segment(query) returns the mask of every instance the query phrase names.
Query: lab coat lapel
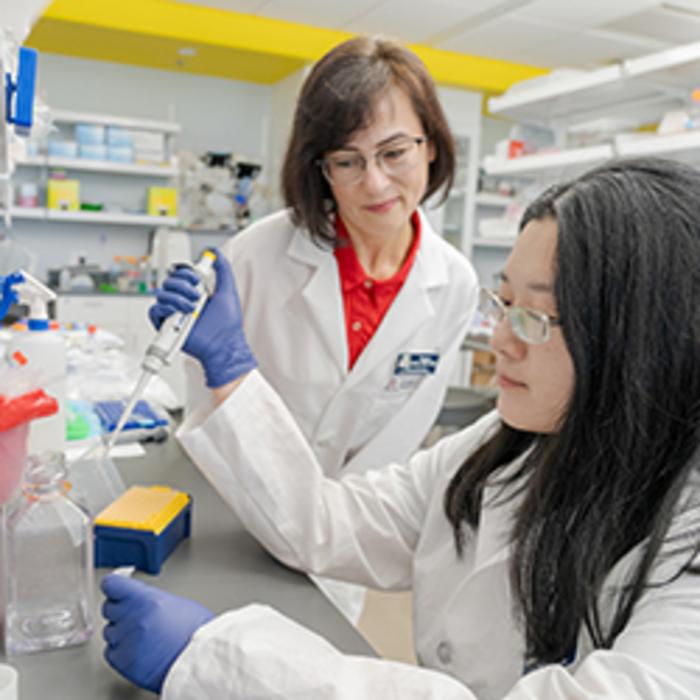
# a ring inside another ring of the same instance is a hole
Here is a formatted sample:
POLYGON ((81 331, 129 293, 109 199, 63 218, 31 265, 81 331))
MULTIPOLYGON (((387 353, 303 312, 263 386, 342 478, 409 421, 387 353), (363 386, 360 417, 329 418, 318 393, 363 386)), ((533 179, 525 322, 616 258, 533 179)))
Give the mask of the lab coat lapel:
POLYGON ((348 386, 359 382, 391 354, 396 355, 398 347, 407 350, 430 349, 411 347, 411 337, 436 314, 430 296, 430 289, 446 285, 448 280, 445 262, 438 254, 430 238, 437 236, 429 228, 427 222, 423 216, 423 232, 421 245, 408 277, 375 333, 359 357, 348 378, 348 386))
POLYGON ((329 354, 343 374, 347 373, 348 358, 346 336, 339 277, 335 258, 331 250, 319 248, 309 239, 308 232, 297 230, 292 238, 288 251, 290 257, 311 267, 313 271, 308 281, 299 291, 301 299, 312 323, 316 328, 329 354))

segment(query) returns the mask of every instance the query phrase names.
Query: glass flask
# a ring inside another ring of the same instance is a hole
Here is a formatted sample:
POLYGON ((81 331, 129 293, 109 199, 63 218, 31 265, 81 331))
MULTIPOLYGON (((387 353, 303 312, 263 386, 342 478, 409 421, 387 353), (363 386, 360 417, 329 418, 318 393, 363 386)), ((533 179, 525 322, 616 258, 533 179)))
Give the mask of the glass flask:
POLYGON ((6 591, 5 646, 8 656, 53 648, 70 646, 86 642, 93 630, 93 546, 91 522, 86 512, 67 496, 70 485, 67 481, 63 455, 57 452, 46 452, 28 458, 22 495, 10 505, 6 523, 6 591))

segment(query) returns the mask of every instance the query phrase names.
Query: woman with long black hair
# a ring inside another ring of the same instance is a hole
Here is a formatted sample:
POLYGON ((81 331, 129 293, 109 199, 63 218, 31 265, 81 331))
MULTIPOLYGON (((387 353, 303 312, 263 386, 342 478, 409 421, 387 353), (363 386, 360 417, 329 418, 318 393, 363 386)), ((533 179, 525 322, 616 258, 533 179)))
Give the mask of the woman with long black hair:
MULTIPOLYGON (((408 461, 337 482, 326 479, 284 405, 255 370, 212 392, 212 409, 187 421, 179 436, 195 461, 254 534, 283 562, 301 569, 387 589, 414 589, 416 652, 423 668, 341 655, 316 635, 269 609, 255 606, 213 617, 204 607, 141 583, 112 576, 105 578, 107 661, 134 682, 163 691, 165 697, 442 698, 493 700, 691 700, 700 697, 700 182, 700 173, 679 163, 651 159, 613 162, 543 194, 525 212, 520 235, 503 271, 499 291, 481 290, 480 309, 492 322, 500 392, 496 412, 408 461)), ((219 284, 229 298, 234 283, 228 267, 219 262, 219 284)), ((228 323, 241 325, 236 307, 224 310, 228 323)))

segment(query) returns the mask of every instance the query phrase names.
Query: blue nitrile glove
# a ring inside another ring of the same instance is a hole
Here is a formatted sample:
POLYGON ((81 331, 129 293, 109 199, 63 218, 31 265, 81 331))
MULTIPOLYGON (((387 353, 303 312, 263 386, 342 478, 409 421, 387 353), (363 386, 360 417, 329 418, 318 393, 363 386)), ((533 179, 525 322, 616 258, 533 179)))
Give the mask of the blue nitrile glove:
POLYGON ((139 687, 159 694, 169 669, 189 642, 196 630, 214 617, 213 613, 197 602, 171 594, 137 580, 120 575, 110 574, 103 579, 101 587, 107 598, 102 608, 102 614, 108 622, 103 631, 103 636, 107 644, 104 655, 108 663, 117 671, 139 687))
MULTIPOLYGON (((257 363, 249 347, 243 331, 242 316, 239 299, 230 265, 217 248, 212 250, 217 255, 213 266, 216 273, 216 288, 193 327, 183 347, 184 352, 199 360, 205 372, 207 387, 217 388, 239 377, 255 368, 257 363)), ((159 329, 164 320, 176 311, 191 312, 199 296, 196 287, 198 283, 197 275, 191 269, 183 267, 175 270, 169 275, 156 295, 157 302, 149 309, 149 317, 155 328, 159 329)))

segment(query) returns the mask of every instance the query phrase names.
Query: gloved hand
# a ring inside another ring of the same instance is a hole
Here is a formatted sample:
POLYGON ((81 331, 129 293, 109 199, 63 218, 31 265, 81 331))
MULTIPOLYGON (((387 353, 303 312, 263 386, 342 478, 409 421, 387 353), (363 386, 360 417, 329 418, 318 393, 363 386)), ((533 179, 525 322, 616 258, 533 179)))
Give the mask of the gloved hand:
MULTIPOLYGON (((205 305, 183 346, 183 350, 201 363, 205 373, 207 386, 217 388, 256 368, 257 363, 249 347, 243 331, 242 316, 239 299, 230 265, 218 249, 212 249, 216 256, 213 266, 216 273, 216 289, 205 305)), ((199 296, 197 289, 198 277, 191 269, 183 267, 176 270, 169 275, 156 295, 157 302, 149 309, 149 318, 157 330, 165 319, 177 311, 188 313, 192 311, 199 296)))
POLYGON ((213 613, 197 602, 171 594, 134 579, 112 574, 103 579, 101 587, 107 598, 102 608, 102 614, 108 622, 102 633, 107 645, 104 656, 110 665, 129 680, 142 688, 159 693, 170 668, 187 645, 196 630, 214 617, 213 613))

